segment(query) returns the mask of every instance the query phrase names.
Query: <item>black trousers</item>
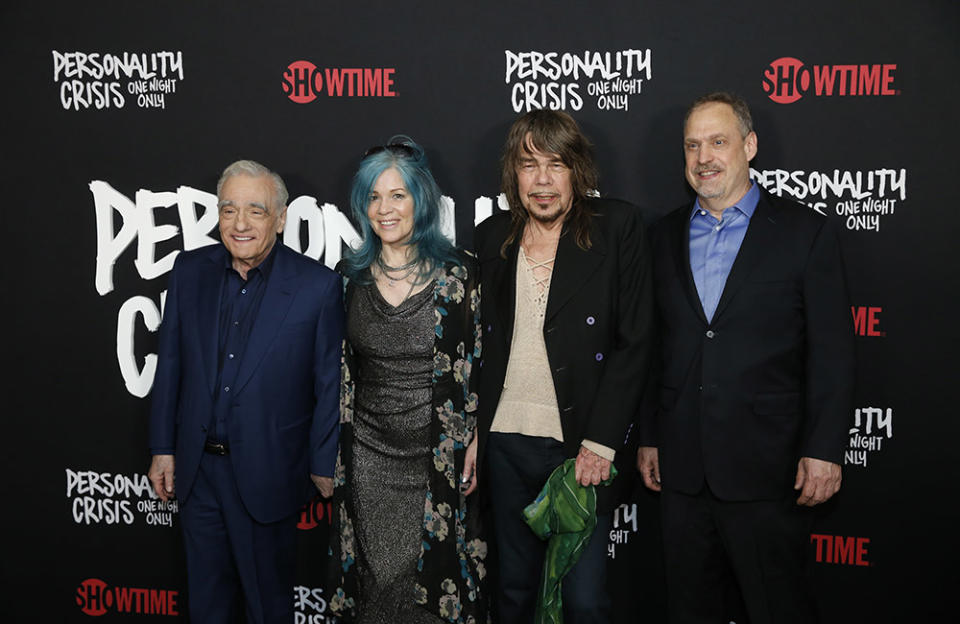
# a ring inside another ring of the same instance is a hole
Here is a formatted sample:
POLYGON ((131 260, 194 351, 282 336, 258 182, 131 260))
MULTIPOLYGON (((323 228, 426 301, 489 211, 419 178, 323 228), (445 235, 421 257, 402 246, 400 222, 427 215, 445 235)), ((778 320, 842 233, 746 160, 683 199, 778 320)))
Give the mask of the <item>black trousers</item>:
POLYGON ((692 496, 665 489, 661 495, 661 505, 668 597, 668 607, 671 624, 716 624, 730 621, 730 596, 739 592, 751 624, 809 623, 818 621, 806 574, 807 546, 812 526, 813 510, 796 504, 798 494, 791 492, 778 501, 729 502, 718 500, 705 484, 700 493, 692 496))
MULTIPOLYGON (((499 624, 525 624, 533 621, 545 557, 547 542, 539 539, 524 521, 522 510, 535 499, 552 471, 566 460, 562 444, 556 440, 515 434, 490 433, 485 453, 485 473, 490 485, 494 522, 494 531, 499 557, 499 582, 496 604, 499 624)), ((605 623, 610 621, 612 607, 606 590, 607 566, 607 538, 613 517, 608 514, 599 517, 596 530, 574 567, 563 579, 562 597, 565 624, 605 623)))

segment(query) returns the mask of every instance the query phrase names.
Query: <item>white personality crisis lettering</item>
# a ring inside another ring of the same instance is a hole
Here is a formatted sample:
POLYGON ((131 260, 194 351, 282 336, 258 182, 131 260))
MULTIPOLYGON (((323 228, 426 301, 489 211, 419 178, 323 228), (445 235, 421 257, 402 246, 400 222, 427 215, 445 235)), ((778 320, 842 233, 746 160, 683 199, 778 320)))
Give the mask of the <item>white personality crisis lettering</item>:
MULTIPOLYGON (((96 212, 97 250, 94 286, 102 297, 115 289, 114 273, 116 263, 136 240, 136 253, 133 264, 141 280, 152 280, 168 273, 172 269, 178 248, 157 259, 157 246, 181 234, 181 249, 190 250, 218 243, 211 235, 218 222, 216 195, 187 186, 179 186, 176 191, 156 192, 140 189, 132 200, 106 182, 95 180, 89 184, 96 212), (175 208, 175 224, 157 222, 157 213, 175 208)), ((360 238, 347 216, 331 203, 319 205, 315 198, 301 195, 289 203, 283 244, 331 267, 340 261, 343 243, 352 244, 360 238), (306 249, 301 243, 301 229, 306 231, 306 249)), ((118 311, 116 342, 118 366, 128 392, 141 399, 150 393, 156 369, 156 354, 145 354, 141 367, 135 349, 134 340, 139 321, 150 332, 158 331, 167 294, 164 290, 159 296, 159 302, 142 295, 134 295, 123 302, 118 311)), ((455 241, 455 202, 445 195, 441 200, 441 224, 444 235, 455 241)), ((493 200, 487 197, 478 197, 474 203, 475 224, 493 213, 493 200)), ((506 201, 501 193, 497 202, 500 209, 506 209, 506 201)))

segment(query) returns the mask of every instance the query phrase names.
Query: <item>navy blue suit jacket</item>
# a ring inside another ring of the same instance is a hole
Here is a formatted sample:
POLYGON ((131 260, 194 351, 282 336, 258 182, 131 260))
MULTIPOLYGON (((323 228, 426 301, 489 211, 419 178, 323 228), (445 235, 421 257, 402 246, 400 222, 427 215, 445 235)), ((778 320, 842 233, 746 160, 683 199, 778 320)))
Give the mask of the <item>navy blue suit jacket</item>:
MULTIPOLYGON (((273 522, 293 514, 311 494, 310 473, 332 477, 336 460, 339 426, 339 382, 343 319, 341 279, 332 270, 277 243, 276 256, 257 317, 252 328, 235 384, 229 393, 232 401, 229 424, 230 459, 244 506, 258 522, 273 522)), ((197 473, 213 411, 218 365, 220 301, 228 251, 221 244, 179 254, 170 277, 161 327, 148 443, 153 452, 175 448, 176 493, 182 504, 188 500, 197 473)))

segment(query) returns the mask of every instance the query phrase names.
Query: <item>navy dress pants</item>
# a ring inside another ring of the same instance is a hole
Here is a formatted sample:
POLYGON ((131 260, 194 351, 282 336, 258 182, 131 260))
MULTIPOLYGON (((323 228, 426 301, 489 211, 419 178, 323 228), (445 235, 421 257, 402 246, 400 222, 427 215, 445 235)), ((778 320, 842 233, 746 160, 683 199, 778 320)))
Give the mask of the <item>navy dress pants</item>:
POLYGON ((206 624, 225 624, 239 621, 243 606, 248 624, 293 623, 293 593, 295 569, 296 514, 278 522, 263 524, 253 519, 244 507, 237 488, 230 457, 205 454, 189 498, 181 507, 180 518, 184 537, 188 577, 188 602, 191 622, 206 624))

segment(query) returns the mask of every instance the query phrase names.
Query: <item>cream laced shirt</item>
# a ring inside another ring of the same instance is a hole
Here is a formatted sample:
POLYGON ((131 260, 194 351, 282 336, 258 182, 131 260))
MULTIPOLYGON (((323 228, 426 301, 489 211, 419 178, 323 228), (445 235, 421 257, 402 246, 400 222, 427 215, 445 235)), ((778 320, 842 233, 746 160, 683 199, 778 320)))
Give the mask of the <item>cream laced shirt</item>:
MULTIPOLYGON (((528 259, 521 245, 518 256, 516 279, 516 298, 514 328, 504 385, 491 428, 493 432, 514 433, 537 437, 548 437, 563 442, 563 435, 557 398, 543 336, 543 329, 554 258, 540 262, 528 259), (537 278, 533 271, 538 268, 548 268, 551 272, 546 278, 537 278)), ((582 445, 612 462, 615 450, 585 439, 582 445)))

